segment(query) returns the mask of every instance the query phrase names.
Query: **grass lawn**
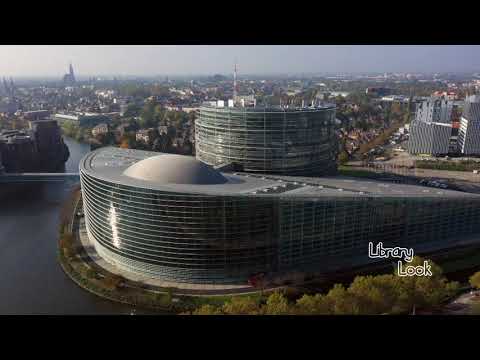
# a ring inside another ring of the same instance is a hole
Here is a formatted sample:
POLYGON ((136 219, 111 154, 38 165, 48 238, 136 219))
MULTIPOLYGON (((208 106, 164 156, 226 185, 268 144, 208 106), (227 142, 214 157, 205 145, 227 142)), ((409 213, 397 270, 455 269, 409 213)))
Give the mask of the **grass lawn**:
POLYGON ((339 175, 355 177, 359 177, 372 178, 377 177, 379 176, 375 173, 371 171, 363 170, 356 169, 349 166, 339 166, 338 169, 338 173, 339 175))

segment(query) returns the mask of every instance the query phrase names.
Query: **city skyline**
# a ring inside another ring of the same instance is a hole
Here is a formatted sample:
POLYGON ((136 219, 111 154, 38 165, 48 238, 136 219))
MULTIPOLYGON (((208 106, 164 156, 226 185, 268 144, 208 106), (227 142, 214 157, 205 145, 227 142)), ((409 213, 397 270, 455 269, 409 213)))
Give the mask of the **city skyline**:
POLYGON ((185 76, 233 73, 235 59, 237 59, 238 73, 255 75, 317 73, 403 73, 480 72, 480 46, 455 46, 451 45, 437 46, 357 45, 326 46, 322 45, 263 46, 259 45, 225 45, 137 46, 38 46, 34 46, 0 46, 0 75, 18 77, 61 77, 67 72, 69 63, 73 64, 76 73, 80 77, 99 75, 136 76, 181 75, 185 76))

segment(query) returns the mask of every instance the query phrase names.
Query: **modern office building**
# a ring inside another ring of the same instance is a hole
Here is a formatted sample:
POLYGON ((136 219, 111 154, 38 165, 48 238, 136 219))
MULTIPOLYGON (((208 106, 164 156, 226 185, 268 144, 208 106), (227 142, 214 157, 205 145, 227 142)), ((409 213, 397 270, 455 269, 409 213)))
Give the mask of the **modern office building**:
POLYGON ((210 284, 244 283, 253 274, 264 273, 274 276, 295 273, 326 273, 369 264, 376 260, 368 258, 368 243, 382 241, 385 246, 411 247, 419 254, 480 241, 480 195, 424 187, 337 177, 298 177, 245 173, 224 173, 192 157, 116 148, 101 148, 86 155, 80 163, 82 194, 87 233, 98 254, 121 269, 169 281, 210 284))
POLYGON ((458 134, 458 145, 461 152, 466 155, 480 155, 480 95, 473 95, 466 98, 464 105, 463 113, 460 120, 460 126, 458 134))
POLYGON ((447 155, 450 149, 451 125, 443 123, 431 123, 419 121, 412 121, 410 128, 410 135, 407 147, 410 154, 420 155, 424 154, 434 156, 447 155))
POLYGON ((97 125, 101 123, 106 123, 110 122, 110 118, 107 114, 95 113, 70 113, 68 114, 58 113, 53 115, 53 119, 61 123, 68 122, 72 123, 81 127, 92 127, 97 125))
POLYGON ((43 120, 48 118, 51 114, 50 110, 34 110, 36 111, 31 111, 23 112, 22 115, 24 119, 30 121, 39 120, 43 120))
POLYGON ((70 155, 68 147, 64 142, 60 130, 56 121, 52 120, 38 120, 34 121, 29 121, 29 130, 8 130, 0 131, 0 151, 3 161, 4 171, 8 173, 37 172, 54 172, 64 170, 64 166, 70 155))
POLYGON ((216 105, 205 105, 200 108, 200 114, 195 123, 196 158, 208 164, 215 165, 227 163, 234 163, 245 171, 263 173, 297 175, 315 175, 330 174, 336 172, 336 158, 338 150, 337 136, 335 132, 335 105, 329 105, 298 108, 247 106, 238 106, 231 102, 226 107, 223 101, 219 101, 216 105))
POLYGON ((422 154, 436 156, 449 154, 450 139, 452 131, 452 116, 454 105, 452 101, 445 100, 442 98, 433 97, 423 102, 419 103, 418 102, 414 121, 411 124, 409 141, 407 147, 410 154, 422 154))
POLYGON ((453 101, 449 101, 441 97, 432 97, 422 102, 417 104, 416 115, 415 120, 424 122, 429 123, 441 123, 450 124, 454 104, 453 101))

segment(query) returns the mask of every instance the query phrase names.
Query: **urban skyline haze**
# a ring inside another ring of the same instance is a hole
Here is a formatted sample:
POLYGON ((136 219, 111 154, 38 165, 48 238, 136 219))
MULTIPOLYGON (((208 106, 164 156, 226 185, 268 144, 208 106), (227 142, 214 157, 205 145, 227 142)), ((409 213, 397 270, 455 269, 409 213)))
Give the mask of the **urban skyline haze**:
POLYGON ((343 45, 339 46, 327 45, 267 45, 228 45, 130 46, 99 46, 81 45, 23 46, 0 46, 0 76, 38 77, 43 76, 61 77, 68 69, 68 64, 72 62, 77 76, 110 75, 126 76, 131 75, 144 76, 167 75, 206 75, 218 73, 227 74, 232 72, 235 59, 237 59, 239 74, 281 74, 318 73, 415 72, 435 73, 440 72, 480 72, 480 46, 458 46, 454 45, 436 46, 414 45, 410 46, 384 45, 343 45))

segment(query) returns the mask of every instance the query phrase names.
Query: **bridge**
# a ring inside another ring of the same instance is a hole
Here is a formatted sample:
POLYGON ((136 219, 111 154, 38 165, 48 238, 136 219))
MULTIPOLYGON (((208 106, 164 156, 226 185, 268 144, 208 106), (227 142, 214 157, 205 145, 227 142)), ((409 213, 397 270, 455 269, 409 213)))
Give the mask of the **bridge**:
POLYGON ((75 181, 80 181, 79 173, 5 173, 0 175, 0 183, 17 183, 40 182, 54 182, 75 181))

